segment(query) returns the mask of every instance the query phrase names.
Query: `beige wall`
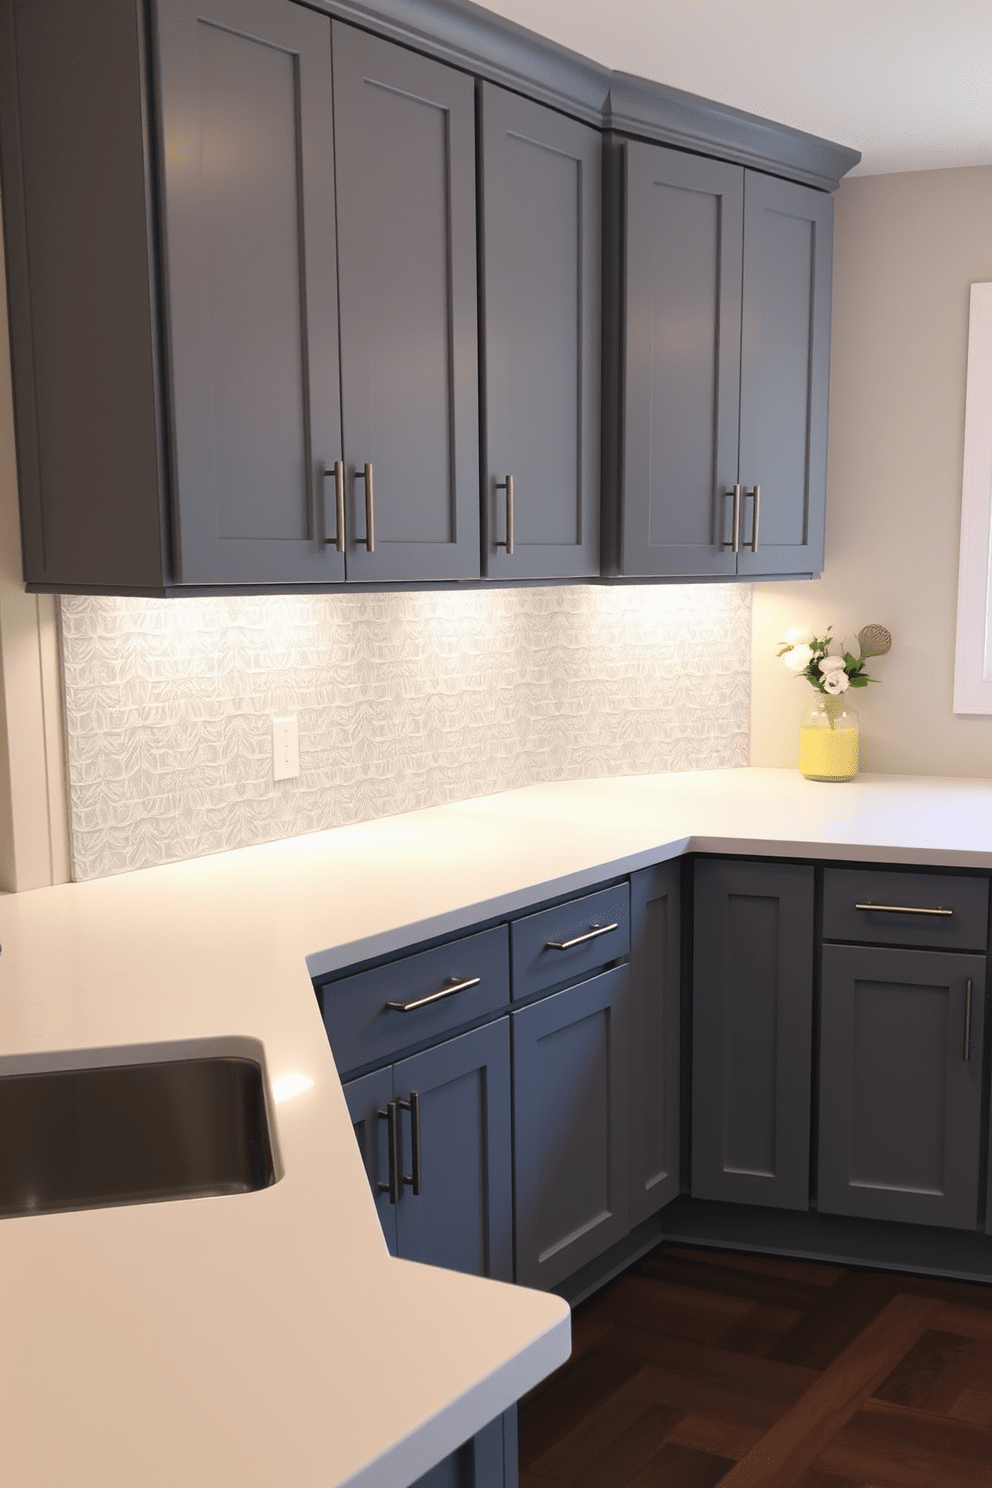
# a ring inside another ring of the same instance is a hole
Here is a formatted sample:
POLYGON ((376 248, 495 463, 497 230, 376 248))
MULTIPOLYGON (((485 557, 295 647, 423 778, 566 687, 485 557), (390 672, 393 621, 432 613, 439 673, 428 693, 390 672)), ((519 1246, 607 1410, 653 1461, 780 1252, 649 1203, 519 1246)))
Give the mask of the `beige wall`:
POLYGON ((894 636, 893 651, 872 666, 881 683, 857 695, 863 725, 862 766, 870 771, 958 775, 992 775, 992 717, 955 717, 952 703, 969 284, 992 279, 992 166, 856 178, 843 183, 837 195, 832 342, 830 433, 825 573, 819 582, 754 586, 751 759, 753 765, 795 765, 798 715, 812 691, 776 661, 777 641, 788 626, 802 624, 852 634, 868 621, 888 625, 894 636))

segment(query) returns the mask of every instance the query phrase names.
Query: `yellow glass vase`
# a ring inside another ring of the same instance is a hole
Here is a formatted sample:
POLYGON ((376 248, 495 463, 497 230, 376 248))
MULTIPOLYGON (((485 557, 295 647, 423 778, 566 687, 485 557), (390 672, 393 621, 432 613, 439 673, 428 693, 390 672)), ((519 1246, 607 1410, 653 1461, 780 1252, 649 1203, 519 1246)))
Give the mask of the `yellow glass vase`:
POLYGON ((819 694, 804 717, 800 732, 799 764, 802 775, 809 780, 829 782, 849 781, 857 777, 859 761, 859 718, 856 710, 842 694, 835 697, 819 694))

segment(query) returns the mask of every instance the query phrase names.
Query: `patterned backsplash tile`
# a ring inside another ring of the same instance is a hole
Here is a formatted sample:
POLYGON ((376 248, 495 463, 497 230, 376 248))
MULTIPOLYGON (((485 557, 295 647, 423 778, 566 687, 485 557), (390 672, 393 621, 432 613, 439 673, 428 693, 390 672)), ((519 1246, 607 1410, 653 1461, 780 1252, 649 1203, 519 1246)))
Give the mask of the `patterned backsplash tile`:
POLYGON ((549 780, 742 765, 747 762, 751 607, 750 586, 575 586, 479 591, 161 600, 63 596, 61 607, 74 875, 88 879, 549 780), (300 778, 272 782, 271 716, 299 716, 300 778))

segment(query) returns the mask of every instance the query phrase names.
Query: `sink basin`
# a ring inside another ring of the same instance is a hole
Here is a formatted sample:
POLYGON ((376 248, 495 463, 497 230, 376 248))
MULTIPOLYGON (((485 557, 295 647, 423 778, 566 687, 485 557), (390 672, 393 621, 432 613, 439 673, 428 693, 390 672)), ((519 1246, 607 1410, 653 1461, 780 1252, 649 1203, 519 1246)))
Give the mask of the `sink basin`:
POLYGON ((254 1191, 276 1181, 260 1065, 243 1057, 217 1056, 144 1063, 15 1074, 0 1077, 0 1213, 1 1217, 254 1191))

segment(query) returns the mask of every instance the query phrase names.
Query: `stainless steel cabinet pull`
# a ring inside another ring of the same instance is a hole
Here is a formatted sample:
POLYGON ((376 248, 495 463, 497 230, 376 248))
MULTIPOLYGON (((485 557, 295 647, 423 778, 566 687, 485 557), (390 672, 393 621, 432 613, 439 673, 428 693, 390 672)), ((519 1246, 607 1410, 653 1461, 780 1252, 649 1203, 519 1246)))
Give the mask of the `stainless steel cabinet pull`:
POLYGON ((723 547, 730 547, 734 554, 740 553, 740 545, 741 497, 742 493, 741 484, 737 483, 732 488, 733 505, 732 520, 732 537, 729 543, 725 541, 723 547))
POLYGON ((493 546, 505 548, 508 556, 512 555, 514 551, 514 479, 512 475, 507 475, 505 481, 496 483, 495 490, 506 490, 506 536, 505 541, 496 541, 493 546))
POLYGON ((972 1009, 973 984, 971 979, 967 979, 966 984, 965 1015, 964 1024, 963 1061, 970 1061, 972 1009))
POLYGON ((376 1194, 388 1193, 390 1204, 394 1205, 399 1202, 402 1190, 399 1159, 400 1147, 400 1117, 397 1102, 394 1100, 389 1102, 386 1110, 377 1111, 378 1118, 387 1120, 388 1142, 388 1182, 378 1180, 373 1187, 376 1194))
POLYGON ((752 529, 751 550, 752 554, 756 554, 758 550, 758 542, 760 499, 760 486, 756 484, 751 493, 753 500, 752 529))
POLYGON ((608 925, 602 926, 595 925, 586 933, 564 942, 546 942, 546 948, 563 951, 573 947, 593 940, 618 928, 618 921, 608 925))
POLYGON ((420 998, 404 1003, 397 1001, 389 1001, 384 1005, 388 1009, 401 1012, 408 1012, 439 1001, 479 984, 482 977, 477 977, 469 979, 461 979, 453 976, 446 985, 437 991, 420 998))
POLYGON ((334 545, 337 551, 345 552, 344 508, 345 492, 345 472, 344 461, 339 459, 335 461, 331 470, 324 469, 324 480, 333 475, 335 491, 336 535, 324 537, 326 545, 334 545))
POLYGON ((418 1091, 411 1091, 409 1099, 397 1098, 396 1105, 400 1108, 411 1112, 412 1163, 412 1174, 399 1173, 399 1184, 411 1186, 414 1196, 420 1196, 422 1188, 421 1134, 420 1098, 418 1091))
POLYGON ((362 471, 355 469, 355 479, 363 479, 365 483, 365 498, 366 534, 364 539, 356 539, 360 543, 364 541, 366 549, 371 554, 374 550, 374 501, 373 468, 372 463, 366 462, 362 471))
POLYGON ((855 904, 855 909, 861 911, 877 911, 881 912, 942 917, 952 917, 954 912, 952 908, 941 907, 915 907, 878 904, 868 902, 855 904))

